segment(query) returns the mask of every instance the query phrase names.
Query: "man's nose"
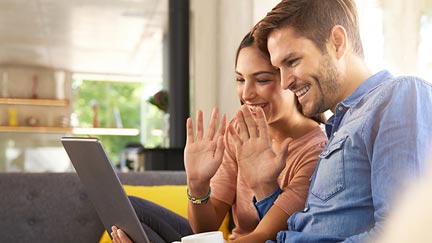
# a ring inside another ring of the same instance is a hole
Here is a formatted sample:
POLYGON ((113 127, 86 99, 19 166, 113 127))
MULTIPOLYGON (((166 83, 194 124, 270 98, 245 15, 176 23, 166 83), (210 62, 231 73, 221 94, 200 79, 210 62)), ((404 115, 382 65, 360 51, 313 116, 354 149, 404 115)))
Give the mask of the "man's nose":
POLYGON ((281 79, 281 85, 282 89, 286 90, 293 86, 295 80, 294 76, 291 71, 286 70, 282 70, 280 71, 281 79))

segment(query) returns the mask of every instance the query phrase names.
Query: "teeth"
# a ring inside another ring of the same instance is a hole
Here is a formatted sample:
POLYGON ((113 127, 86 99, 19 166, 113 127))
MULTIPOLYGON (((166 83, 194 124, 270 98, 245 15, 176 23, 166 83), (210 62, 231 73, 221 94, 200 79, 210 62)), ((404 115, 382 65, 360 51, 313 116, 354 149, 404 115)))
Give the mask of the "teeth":
POLYGON ((248 105, 248 106, 250 110, 250 111, 255 112, 256 108, 258 107, 262 107, 262 108, 266 105, 248 105))
POLYGON ((304 87, 304 88, 300 90, 295 93, 297 97, 304 95, 310 88, 310 86, 308 86, 304 87))

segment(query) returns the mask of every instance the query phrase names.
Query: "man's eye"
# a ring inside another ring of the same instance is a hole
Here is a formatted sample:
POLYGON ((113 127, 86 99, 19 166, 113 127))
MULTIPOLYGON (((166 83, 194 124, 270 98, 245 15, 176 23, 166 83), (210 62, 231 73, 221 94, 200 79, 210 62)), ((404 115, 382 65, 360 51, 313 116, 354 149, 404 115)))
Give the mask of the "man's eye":
POLYGON ((236 78, 236 81, 239 82, 243 82, 246 81, 242 78, 236 78))
POLYGON ((300 58, 294 58, 296 59, 292 59, 288 61, 287 62, 288 66, 291 67, 295 67, 297 64, 298 66, 298 64, 300 60, 300 58))

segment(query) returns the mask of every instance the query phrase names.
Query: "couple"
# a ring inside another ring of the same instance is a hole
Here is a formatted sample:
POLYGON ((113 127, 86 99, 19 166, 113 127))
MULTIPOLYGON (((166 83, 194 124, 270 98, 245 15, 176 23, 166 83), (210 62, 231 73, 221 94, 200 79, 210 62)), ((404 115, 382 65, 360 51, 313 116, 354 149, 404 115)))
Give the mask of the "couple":
MULTIPOLYGON (((213 113, 206 135, 203 128, 202 113, 198 111, 195 135, 190 118, 187 123, 188 138, 185 150, 185 165, 188 179, 189 221, 171 215, 154 220, 170 220, 169 226, 156 229, 158 222, 143 222, 144 227, 164 237, 163 230, 176 239, 164 238, 163 241, 174 241, 185 235, 204 231, 217 230, 226 212, 232 207, 234 221, 233 242, 262 242, 269 240, 280 242, 363 242, 379 238, 387 215, 391 212, 394 200, 406 183, 422 175, 427 148, 432 134, 432 113, 427 111, 432 103, 432 85, 416 77, 393 77, 387 70, 372 74, 365 65, 360 37, 356 7, 353 0, 283 0, 259 22, 241 44, 237 55, 236 66, 238 95, 243 105, 225 130, 226 118, 222 117, 220 126, 216 129, 217 111, 213 113), (319 115, 328 109, 334 113, 325 123, 328 145, 319 128, 319 115)), ((147 218, 142 207, 151 207, 150 203, 130 198, 141 219, 147 218)), ((122 232, 114 227, 112 236, 115 242, 130 242, 122 232)))

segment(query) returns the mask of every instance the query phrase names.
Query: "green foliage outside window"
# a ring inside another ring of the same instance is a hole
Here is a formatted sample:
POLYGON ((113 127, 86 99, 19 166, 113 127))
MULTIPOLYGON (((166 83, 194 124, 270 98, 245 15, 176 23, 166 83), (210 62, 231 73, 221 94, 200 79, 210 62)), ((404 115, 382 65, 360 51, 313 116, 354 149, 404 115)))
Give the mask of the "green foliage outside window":
MULTIPOLYGON (((96 81, 84 81, 82 82, 75 82, 74 87, 75 96, 74 107, 74 112, 77 116, 79 123, 79 127, 93 127, 93 118, 94 112, 93 107, 94 103, 98 105, 98 113, 99 127, 116 127, 116 121, 114 111, 116 106, 120 114, 122 124, 124 128, 135 128, 140 129, 141 125, 141 104, 142 86, 140 83, 120 82, 96 81)), ((136 136, 98 136, 101 140, 111 160, 114 164, 118 164, 120 155, 128 143, 140 143, 140 135, 136 136)))

